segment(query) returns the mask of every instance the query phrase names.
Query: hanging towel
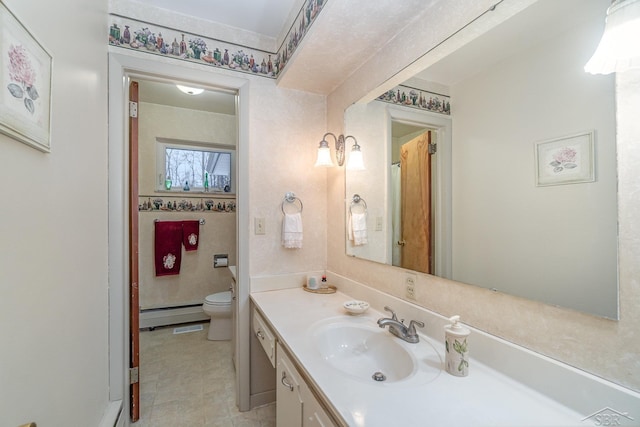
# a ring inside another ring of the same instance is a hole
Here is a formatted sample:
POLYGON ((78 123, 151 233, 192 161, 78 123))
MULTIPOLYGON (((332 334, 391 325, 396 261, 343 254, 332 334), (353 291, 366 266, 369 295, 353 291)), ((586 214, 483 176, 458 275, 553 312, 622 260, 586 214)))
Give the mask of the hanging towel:
POLYGON ((353 243, 353 245, 358 246, 363 245, 368 243, 366 217, 366 213, 352 213, 349 217, 349 238, 353 243))
POLYGON ((179 274, 180 270, 182 245, 183 238, 182 225, 182 221, 159 221, 155 223, 155 239, 154 244, 155 248, 154 259, 156 276, 175 275, 179 274))
POLYGON ((285 213, 282 226, 282 243, 285 248, 302 248, 303 233, 301 212, 291 214, 285 213))
POLYGON ((198 249, 199 233, 199 227, 200 225, 198 220, 187 220, 182 222, 183 245, 186 251, 193 251, 198 249))

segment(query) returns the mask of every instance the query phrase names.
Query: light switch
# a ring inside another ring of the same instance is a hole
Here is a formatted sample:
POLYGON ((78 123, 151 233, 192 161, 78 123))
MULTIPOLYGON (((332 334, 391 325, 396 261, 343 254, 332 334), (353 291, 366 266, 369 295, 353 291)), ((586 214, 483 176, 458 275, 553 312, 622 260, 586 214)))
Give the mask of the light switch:
POLYGON ((383 217, 379 216, 377 217, 376 218, 375 231, 382 231, 383 227, 383 217))
POLYGON ((265 219, 263 218, 254 218, 254 233, 257 235, 264 235, 266 234, 265 225, 265 219))

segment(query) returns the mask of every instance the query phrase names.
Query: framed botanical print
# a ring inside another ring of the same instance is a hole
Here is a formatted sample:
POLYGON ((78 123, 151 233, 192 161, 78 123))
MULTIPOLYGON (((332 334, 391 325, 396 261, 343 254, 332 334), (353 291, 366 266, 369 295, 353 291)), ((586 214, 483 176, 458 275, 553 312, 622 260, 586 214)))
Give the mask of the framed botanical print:
POLYGON ((544 186, 591 182, 595 181, 594 152, 594 131, 589 131, 535 143, 536 169, 536 186, 544 186))
POLYGON ((50 153, 51 80, 52 70, 52 57, 0 0, 0 132, 40 150, 50 153))

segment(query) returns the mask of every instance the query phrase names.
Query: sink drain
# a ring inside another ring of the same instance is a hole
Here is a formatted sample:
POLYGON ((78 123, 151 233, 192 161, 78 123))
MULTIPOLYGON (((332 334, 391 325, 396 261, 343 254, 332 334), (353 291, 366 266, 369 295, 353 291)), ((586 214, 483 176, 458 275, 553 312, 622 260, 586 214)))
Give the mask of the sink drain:
POLYGON ((375 372, 372 376, 372 378, 376 381, 380 381, 378 382, 384 381, 386 380, 386 376, 381 372, 375 372))

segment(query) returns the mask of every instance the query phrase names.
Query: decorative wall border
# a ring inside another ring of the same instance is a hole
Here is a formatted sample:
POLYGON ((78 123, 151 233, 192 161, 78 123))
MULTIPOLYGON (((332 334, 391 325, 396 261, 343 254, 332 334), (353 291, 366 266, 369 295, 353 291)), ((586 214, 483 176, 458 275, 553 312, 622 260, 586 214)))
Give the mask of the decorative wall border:
POLYGON ((275 78, 278 72, 278 66, 273 53, 223 41, 204 37, 199 35, 112 14, 110 18, 112 23, 109 29, 109 45, 138 51, 235 71, 259 75, 264 77, 275 78))
POLYGON ((307 0, 300 10, 277 52, 270 52, 216 39, 209 38, 196 34, 110 13, 111 23, 108 40, 110 45, 118 47, 226 69, 234 71, 248 73, 274 79, 278 77, 328 0, 307 0))
POLYGON ((142 212, 156 212, 160 211, 169 212, 219 212, 234 213, 236 210, 236 200, 227 198, 223 199, 217 199, 205 197, 168 197, 146 196, 139 196, 138 210, 142 212))
POLYGON ((278 73, 282 72, 288 62, 313 23, 329 0, 307 0, 300 10, 277 52, 278 69, 278 73))
POLYGON ((450 115, 450 96, 439 94, 421 89, 411 87, 402 85, 398 85, 378 97, 377 100, 398 105, 419 109, 446 115, 450 115))

